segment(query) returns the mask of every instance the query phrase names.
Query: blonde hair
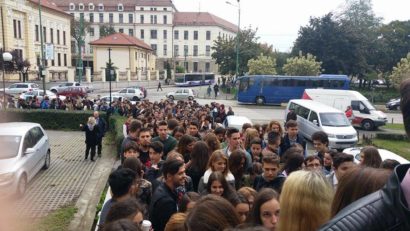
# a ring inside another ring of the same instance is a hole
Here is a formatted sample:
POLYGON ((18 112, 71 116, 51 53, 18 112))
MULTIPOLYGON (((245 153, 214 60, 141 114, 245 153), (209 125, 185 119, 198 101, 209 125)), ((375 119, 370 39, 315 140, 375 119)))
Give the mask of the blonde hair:
POLYGON ((185 231, 185 228, 184 223, 186 219, 187 215, 186 213, 176 213, 171 216, 166 225, 164 231, 185 231))
POLYGON ((245 142, 244 140, 245 145, 245 149, 249 149, 251 145, 250 146, 251 141, 255 138, 259 138, 259 131, 254 128, 249 128, 244 132, 245 142))
POLYGON ((266 130, 266 133, 268 133, 272 131, 272 129, 273 125, 277 125, 279 128, 279 132, 282 137, 283 133, 283 130, 281 125, 278 121, 274 120, 273 120, 271 121, 270 121, 266 130))
POLYGON ((225 169, 222 173, 225 177, 229 172, 229 164, 228 159, 224 153, 220 150, 215 150, 210 157, 208 162, 207 169, 211 169, 213 173, 215 170, 213 167, 213 163, 218 161, 220 160, 224 160, 226 164, 226 168, 225 169))
POLYGON ((281 213, 278 225, 279 231, 286 231, 290 230, 295 231, 314 231, 330 219, 331 205, 333 197, 333 191, 330 185, 322 173, 315 171, 308 171, 300 170, 292 173, 286 180, 283 186, 280 197, 281 213))
POLYGON ((94 117, 92 116, 91 115, 88 119, 87 125, 88 123, 89 125, 94 126, 96 123, 96 121, 94 117))

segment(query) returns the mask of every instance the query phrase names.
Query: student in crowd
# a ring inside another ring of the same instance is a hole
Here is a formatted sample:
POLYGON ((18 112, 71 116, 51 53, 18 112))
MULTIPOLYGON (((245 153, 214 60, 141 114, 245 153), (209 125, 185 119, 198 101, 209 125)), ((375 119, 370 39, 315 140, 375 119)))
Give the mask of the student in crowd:
POLYGON ((231 186, 230 186, 221 172, 216 171, 211 174, 208 181, 206 188, 206 193, 215 195, 220 196, 228 200, 233 197, 236 196, 235 191, 235 189, 231 186))
POLYGON ((259 138, 254 138, 250 143, 250 148, 248 151, 248 153, 250 153, 252 158, 252 162, 261 162, 262 160, 262 140, 259 138))
POLYGON ((149 146, 151 142, 152 137, 151 134, 151 129, 147 128, 141 128, 138 135, 139 149, 139 158, 144 166, 149 166, 150 164, 148 163, 150 159, 149 152, 149 146))
POLYGON ((135 198, 129 198, 125 200, 120 202, 115 203, 110 209, 107 215, 105 222, 105 226, 112 222, 122 219, 128 219, 138 225, 144 220, 144 215, 143 217, 144 209, 138 202, 135 198))
POLYGON ((251 141, 255 138, 259 138, 259 131, 254 128, 248 128, 244 133, 242 139, 243 137, 244 149, 249 150, 251 145, 251 141))
POLYGON ((167 223, 165 227, 164 231, 185 231, 185 222, 187 215, 186 213, 179 212, 174 214, 173 214, 167 223))
POLYGON ((319 156, 313 155, 305 158, 304 162, 305 168, 306 170, 317 171, 322 172, 323 166, 321 161, 322 161, 319 156))
POLYGON ((221 145, 220 142, 215 134, 210 132, 211 133, 206 134, 204 137, 203 141, 207 143, 209 154, 208 156, 211 156, 212 153, 217 150, 221 149, 221 145))
POLYGON ((333 171, 333 156, 337 153, 332 151, 331 151, 324 153, 323 166, 323 171, 325 175, 328 175, 332 173, 333 171))
MULTIPOLYGON (((270 132, 274 132, 279 133, 281 137, 282 137, 284 133, 282 128, 279 122, 275 120, 271 120, 273 121, 270 121, 268 125, 266 130, 266 134, 268 134, 270 132)), ((267 137, 266 138, 267 140, 267 137)))
POLYGON ((164 161, 162 160, 163 150, 163 145, 160 141, 156 141, 149 144, 149 153, 150 161, 149 166, 146 171, 146 179, 152 182, 162 175, 161 168, 164 161))
POLYGON ((315 231, 330 218, 330 210, 333 197, 333 190, 321 172, 315 171, 302 171, 297 171, 288 176, 283 186, 282 192, 280 196, 280 203, 281 209, 280 214, 280 219, 278 225, 279 230, 306 231, 315 231))
POLYGON ((378 148, 376 148, 372 146, 368 146, 361 149, 360 156, 360 165, 368 167, 379 168, 380 168, 382 161, 381 157, 377 149, 378 148))
POLYGON ((399 164, 401 163, 396 160, 390 159, 386 159, 382 162, 381 167, 381 168, 391 170, 389 171, 393 171, 396 166, 401 165, 399 164))
POLYGON ((138 136, 139 132, 142 127, 142 123, 138 120, 132 120, 129 126, 129 129, 128 136, 123 139, 120 150, 119 154, 121 162, 122 164, 124 160, 124 149, 126 145, 132 141, 138 143, 138 136))
POLYGON ((247 200, 249 204, 251 210, 252 208, 257 194, 256 190, 250 187, 243 187, 238 190, 238 194, 240 194, 244 196, 247 200))
POLYGON ((284 160, 284 164, 281 170, 281 172, 285 177, 289 176, 292 172, 300 170, 303 168, 304 160, 304 158, 302 152, 299 148, 295 147, 291 147, 293 148, 288 149, 281 159, 282 160, 283 159, 284 160))
POLYGON ((279 167, 280 162, 278 156, 276 155, 271 155, 267 156, 264 156, 262 160, 263 174, 259 176, 256 177, 253 184, 253 188, 257 191, 261 190, 263 188, 271 188, 275 190, 280 193, 282 188, 282 186, 285 180, 286 179, 284 175, 280 174, 279 175, 280 165, 279 167))
POLYGON ((267 145, 264 150, 265 151, 269 151, 274 153, 278 155, 281 151, 280 148, 282 138, 279 132, 278 134, 277 132, 272 131, 268 133, 268 141, 267 145))
POLYGON ((181 137, 177 145, 177 147, 176 151, 184 156, 184 161, 186 164, 190 160, 190 156, 195 143, 197 141, 196 138, 190 135, 186 134, 181 137))
POLYGON ((154 137, 151 142, 158 141, 162 142, 164 147, 163 150, 163 159, 166 159, 168 153, 175 148, 177 144, 177 140, 171 136, 167 133, 168 126, 166 121, 160 121, 156 130, 157 130, 158 136, 154 137))
POLYGON ((223 153, 227 156, 225 157, 229 157, 232 152, 238 149, 243 150, 245 153, 247 161, 247 164, 246 168, 247 170, 252 167, 252 159, 250 154, 245 150, 244 149, 241 139, 241 136, 238 129, 236 128, 228 128, 226 132, 226 137, 228 146, 227 147, 223 149, 223 153))
POLYGON ((300 144, 304 151, 303 153, 305 157, 306 155, 306 142, 304 138, 298 133, 298 125, 296 121, 294 120, 290 120, 286 122, 286 128, 287 134, 284 136, 283 141, 280 146, 280 151, 279 155, 282 157, 287 150, 293 145, 296 144, 300 144))
POLYGON ((208 146, 205 142, 201 141, 199 141, 194 144, 191 154, 190 160, 186 166, 186 174, 191 177, 193 183, 194 191, 198 192, 198 185, 201 178, 204 174, 207 169, 207 164, 209 160, 209 153, 208 146))
MULTIPOLYGON (((125 159, 133 157, 135 158, 139 158, 138 145, 136 142, 132 141, 126 144, 123 150, 124 150, 123 155, 122 153, 124 163, 125 159)), ((119 166, 121 167, 123 163, 119 166)))
POLYGON ((335 191, 336 189, 339 181, 343 175, 354 167, 355 165, 353 161, 353 156, 348 154, 342 153, 337 153, 333 158, 333 162, 334 172, 326 176, 329 182, 332 186, 335 191))
POLYGON ((186 133, 186 131, 183 127, 179 126, 175 128, 172 132, 172 137, 174 137, 178 142, 182 136, 186 133))
POLYGON ((274 190, 270 188, 265 188, 257 193, 255 200, 250 216, 250 221, 253 226, 263 226, 269 230, 273 231, 277 230, 277 226, 279 219, 280 206, 279 201, 279 197, 278 193, 274 190))
POLYGON ((142 231, 141 227, 128 219, 121 219, 110 223, 105 226, 104 227, 103 231, 142 231))
POLYGON ((318 131, 312 134, 312 140, 313 146, 315 150, 315 155, 316 155, 323 161, 325 153, 329 152, 329 147, 328 149, 329 141, 328 136, 325 132, 321 131, 318 131))
POLYGON ((195 205, 197 201, 201 198, 199 194, 195 192, 187 192, 184 196, 183 195, 179 204, 179 212, 186 213, 190 212, 195 205))
POLYGON ((189 125, 188 134, 195 138, 197 140, 202 140, 202 138, 199 133, 199 126, 198 121, 194 120, 189 123, 189 125))
POLYGON ((226 129, 222 127, 216 127, 214 131, 214 132, 218 139, 221 145, 222 150, 223 149, 226 148, 227 144, 225 143, 225 139, 226 129))
POLYGON ((229 169, 230 171, 233 175, 235 179, 235 189, 238 189, 244 186, 250 186, 249 177, 249 175, 245 175, 246 171, 246 166, 247 166, 245 153, 241 150, 234 150, 236 151, 232 152, 228 159, 229 163, 229 169))
POLYGON ((246 198, 246 197, 240 194, 236 194, 236 196, 230 199, 231 204, 235 207, 235 210, 238 215, 240 219, 240 223, 243 224, 247 221, 250 211, 250 207, 249 203, 246 198))

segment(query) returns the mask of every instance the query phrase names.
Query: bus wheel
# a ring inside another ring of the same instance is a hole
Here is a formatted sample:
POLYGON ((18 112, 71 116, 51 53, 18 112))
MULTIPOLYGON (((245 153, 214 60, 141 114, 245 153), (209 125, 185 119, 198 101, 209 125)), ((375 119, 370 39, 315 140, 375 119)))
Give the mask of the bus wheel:
POLYGON ((374 125, 373 121, 369 120, 364 120, 362 123, 362 128, 367 131, 370 131, 374 129, 374 125))
POLYGON ((259 105, 264 105, 265 104, 265 100, 264 97, 257 97, 256 100, 256 104, 259 105))

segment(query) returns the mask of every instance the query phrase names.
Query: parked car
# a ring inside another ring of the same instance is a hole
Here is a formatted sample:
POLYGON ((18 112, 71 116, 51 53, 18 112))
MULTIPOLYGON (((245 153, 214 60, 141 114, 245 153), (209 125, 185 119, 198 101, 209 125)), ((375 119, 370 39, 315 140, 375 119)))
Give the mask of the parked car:
POLYGON ((35 123, 17 122, 13 122, 11 123, 0 123, 0 146, 2 150, 0 153, 0 188, 1 196, 15 195, 19 197, 24 195, 28 184, 40 170, 49 168, 50 164, 50 148, 48 136, 40 124, 35 123))
POLYGON ((130 88, 126 88, 122 89, 118 92, 114 93, 119 96, 124 97, 133 101, 139 101, 139 100, 144 98, 144 94, 140 89, 130 88))
POLYGON ((86 86, 82 85, 78 82, 65 82, 55 86, 51 87, 50 90, 51 91, 57 94, 58 93, 64 89, 68 87, 82 86, 86 88, 88 94, 89 93, 93 91, 93 88, 90 86, 86 86))
POLYGON ((195 93, 192 89, 188 88, 183 88, 185 89, 179 89, 174 92, 170 92, 166 94, 166 97, 172 100, 193 100, 195 97, 195 93))
POLYGON ((3 91, 4 91, 8 94, 15 95, 30 91, 36 90, 39 89, 40 86, 38 84, 34 83, 15 83, 13 84, 12 84, 8 87, 4 89, 0 90, 3 91))
MULTIPOLYGON (((126 99, 128 99, 119 95, 115 94, 116 95, 111 95, 111 97, 112 101, 116 101, 120 100, 122 102, 126 99)), ((110 103, 110 96, 108 95, 106 96, 104 96, 100 97, 100 100, 105 102, 110 103)), ((130 100, 131 104, 136 104, 137 101, 134 101, 130 100)))
MULTIPOLYGON (((27 101, 35 97, 41 101, 44 97, 44 90, 38 89, 40 90, 35 90, 27 92, 20 94, 19 98, 24 100, 27 101)), ((50 100, 55 99, 58 97, 61 100, 65 100, 66 98, 66 96, 60 95, 58 96, 54 93, 48 90, 46 90, 46 95, 50 100)))
POLYGON ((388 110, 400 110, 400 105, 401 99, 399 98, 395 98, 397 99, 391 99, 385 104, 387 105, 385 105, 388 110))
POLYGON ((128 88, 131 88, 138 89, 142 91, 144 95, 144 98, 148 97, 147 96, 147 89, 145 87, 141 86, 137 86, 139 85, 135 86, 131 86, 128 88))
POLYGON ((232 116, 227 116, 225 120, 223 122, 223 126, 226 128, 231 127, 236 128, 240 131, 241 131, 243 124, 248 123, 252 124, 251 120, 248 118, 244 116, 240 116, 230 115, 232 116))
POLYGON ((80 97, 82 98, 87 96, 87 89, 83 86, 75 86, 73 87, 67 87, 63 89, 59 90, 59 92, 57 93, 59 96, 74 97, 80 97))
MULTIPOLYGON (((406 159, 392 152, 385 149, 378 149, 378 151, 383 161, 387 159, 391 159, 396 160, 402 164, 410 163, 409 160, 406 159)), ((343 150, 343 152, 354 156, 354 162, 358 164, 359 162, 360 164, 360 155, 361 149, 364 147, 355 147, 351 148, 348 148, 343 150)))

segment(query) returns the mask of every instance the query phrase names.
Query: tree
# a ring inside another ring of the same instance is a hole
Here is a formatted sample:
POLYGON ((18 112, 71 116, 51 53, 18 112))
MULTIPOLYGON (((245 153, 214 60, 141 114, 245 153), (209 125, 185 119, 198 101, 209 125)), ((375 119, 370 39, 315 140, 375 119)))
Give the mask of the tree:
POLYGON ((83 19, 83 23, 82 27, 80 21, 77 20, 73 18, 71 21, 70 29, 71 35, 74 39, 77 45, 78 44, 83 42, 83 41, 90 29, 90 23, 84 20, 83 19))
POLYGON ((410 78, 410 53, 408 53, 406 58, 402 58, 398 64, 397 62, 397 66, 393 68, 392 74, 391 74, 389 78, 391 79, 392 83, 395 88, 398 88, 403 80, 408 79, 410 78))
POLYGON ((275 59, 271 57, 265 56, 262 53, 260 56, 255 59, 250 59, 248 62, 249 75, 260 75, 264 74, 273 75, 277 74, 275 67, 276 67, 276 61, 275 59))
POLYGON ((320 74, 321 72, 321 64, 323 63, 316 61, 316 57, 308 53, 306 57, 301 54, 297 57, 295 57, 287 59, 287 63, 284 65, 283 69, 286 75, 297 76, 315 76, 320 74))
POLYGON ((115 29, 114 28, 111 24, 107 25, 101 25, 99 29, 100 35, 100 37, 105 37, 112 34, 116 33, 115 29))
MULTIPOLYGON (((6 62, 4 63, 5 71, 9 73, 13 73, 18 72, 20 77, 20 81, 24 82, 29 79, 28 78, 28 71, 31 65, 28 59, 22 59, 19 54, 19 52, 17 49, 10 52, 11 56, 12 54, 12 59, 10 62, 6 62)), ((3 66, 2 59, 0 59, 0 70, 2 70, 3 66)), ((0 50, 0 54, 3 54, 3 50, 1 48, 0 50)))
POLYGON ((181 66, 176 66, 175 70, 176 68, 176 73, 185 73, 185 68, 181 66))

